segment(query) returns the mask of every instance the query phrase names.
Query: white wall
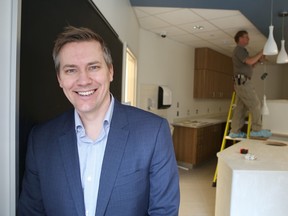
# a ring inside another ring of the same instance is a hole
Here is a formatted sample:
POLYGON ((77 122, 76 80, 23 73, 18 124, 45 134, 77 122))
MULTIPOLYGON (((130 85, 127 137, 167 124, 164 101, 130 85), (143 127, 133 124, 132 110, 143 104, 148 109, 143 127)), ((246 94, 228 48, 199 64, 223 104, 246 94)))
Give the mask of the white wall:
POLYGON ((194 78, 194 48, 179 43, 169 39, 170 38, 163 38, 157 35, 142 29, 140 31, 140 37, 138 73, 138 103, 140 107, 147 110, 147 106, 148 98, 152 98, 157 106, 157 85, 163 85, 168 86, 172 92, 172 106, 166 110, 157 110, 153 109, 152 111, 165 117, 171 122, 178 118, 183 118, 196 115, 213 114, 227 112, 231 100, 197 100, 193 99, 194 78), (178 110, 179 116, 176 115, 178 110), (196 110, 198 110, 198 114, 196 114, 196 110), (179 103, 179 109, 177 106, 179 103))
POLYGON ((256 91, 257 91, 260 98, 263 98, 263 94, 265 93, 267 99, 288 99, 288 74, 287 76, 288 70, 288 65, 280 65, 268 63, 269 64, 262 64, 264 65, 259 64, 255 67, 252 79, 253 83, 254 81, 256 91), (261 77, 266 71, 267 75, 266 79, 262 80, 261 77))
POLYGON ((288 99, 288 64, 285 64, 283 67, 283 79, 281 85, 282 83, 282 95, 284 99, 288 99))
POLYGON ((15 152, 16 134, 15 130, 16 110, 16 78, 17 64, 16 60, 17 50, 17 39, 18 31, 17 33, 18 17, 18 0, 13 0, 11 1, 0 1, 0 27, 1 31, 0 38, 0 63, 1 67, 0 74, 0 99, 1 97, 0 116, 1 121, 0 126, 0 135, 1 139, 0 146, 0 171, 1 175, 0 182, 0 215, 6 216, 15 215, 15 202, 16 198, 15 191, 15 163, 15 152))
POLYGON ((128 42, 128 46, 131 51, 137 56, 139 51, 138 49, 139 43, 139 26, 134 12, 132 8, 129 0, 110 0, 106 1, 102 0, 92 0, 105 17, 110 24, 118 34, 122 42, 128 42))

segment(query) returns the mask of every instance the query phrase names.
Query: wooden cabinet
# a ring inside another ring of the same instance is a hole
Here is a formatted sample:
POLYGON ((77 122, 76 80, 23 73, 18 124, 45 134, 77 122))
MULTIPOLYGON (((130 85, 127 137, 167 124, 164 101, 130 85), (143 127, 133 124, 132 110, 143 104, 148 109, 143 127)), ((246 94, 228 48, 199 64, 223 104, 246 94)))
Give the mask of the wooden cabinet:
POLYGON ((216 72, 218 78, 214 80, 216 80, 217 87, 216 92, 218 92, 218 95, 216 95, 216 98, 226 98, 231 99, 234 88, 233 75, 224 73, 220 73, 216 72))
POLYGON ((195 60, 194 83, 194 98, 211 98, 216 99, 227 98, 231 98, 233 91, 233 79, 232 81, 233 73, 233 68, 232 61, 231 57, 229 57, 213 50, 208 48, 195 48, 195 60))
POLYGON ((196 48, 195 51, 195 70, 207 69, 224 73, 231 74, 233 69, 232 58, 216 51, 209 48, 196 48))
POLYGON ((195 164, 196 146, 192 144, 197 142, 197 133, 195 129, 187 127, 175 126, 174 129, 173 134, 173 138, 174 148, 177 162, 178 161, 183 162, 191 164, 195 164))
POLYGON ((219 124, 212 125, 205 127, 198 128, 194 128, 182 126, 174 126, 173 139, 174 146, 176 158, 178 162, 181 162, 189 164, 196 165, 208 160, 215 156, 220 149, 225 125, 219 123, 219 124))

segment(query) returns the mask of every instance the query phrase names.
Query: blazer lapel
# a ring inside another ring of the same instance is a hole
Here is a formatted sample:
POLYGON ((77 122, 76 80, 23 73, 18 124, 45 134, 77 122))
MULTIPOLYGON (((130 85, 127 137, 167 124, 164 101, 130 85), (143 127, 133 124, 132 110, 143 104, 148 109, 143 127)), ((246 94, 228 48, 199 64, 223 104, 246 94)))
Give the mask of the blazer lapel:
POLYGON ((84 198, 82 188, 80 173, 79 160, 77 146, 77 141, 74 126, 74 122, 73 117, 72 115, 71 120, 69 118, 69 123, 66 124, 67 128, 66 132, 61 136, 59 138, 59 145, 62 156, 64 167, 68 183, 75 205, 77 212, 79 216, 85 215, 84 198))
POLYGON ((129 132, 128 130, 124 128, 127 124, 126 113, 124 110, 121 110, 121 106, 115 99, 115 105, 112 119, 108 138, 104 157, 102 167, 98 196, 96 214, 97 216, 101 216, 105 215, 105 212, 111 195, 121 162, 122 158, 126 145, 129 132))

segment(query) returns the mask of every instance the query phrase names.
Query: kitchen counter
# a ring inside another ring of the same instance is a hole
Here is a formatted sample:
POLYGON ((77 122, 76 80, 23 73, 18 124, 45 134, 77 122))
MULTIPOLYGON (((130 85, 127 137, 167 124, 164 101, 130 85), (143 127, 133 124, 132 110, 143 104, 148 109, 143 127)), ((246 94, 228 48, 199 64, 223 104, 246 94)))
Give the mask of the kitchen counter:
POLYGON ((227 118, 226 114, 225 116, 207 116, 187 118, 178 120, 171 124, 174 126, 178 126, 194 128, 199 128, 213 125, 226 122, 227 118))
POLYGON ((193 168, 193 166, 198 165, 210 159, 215 156, 220 149, 222 139, 224 131, 224 125, 227 119, 222 117, 216 116, 211 117, 204 116, 196 118, 182 119, 172 124, 174 126, 173 139, 175 153, 177 161, 179 165, 188 168, 193 168))
POLYGON ((287 215, 288 209, 287 201, 288 187, 288 149, 287 142, 276 140, 278 141, 269 140, 265 141, 253 140, 242 141, 218 153, 218 170, 216 194, 216 201, 215 216, 269 216, 273 215, 282 216, 287 215), (242 148, 248 149, 249 153, 255 156, 254 160, 245 159, 245 155, 239 153, 242 148), (284 146, 279 145, 284 143, 284 146))

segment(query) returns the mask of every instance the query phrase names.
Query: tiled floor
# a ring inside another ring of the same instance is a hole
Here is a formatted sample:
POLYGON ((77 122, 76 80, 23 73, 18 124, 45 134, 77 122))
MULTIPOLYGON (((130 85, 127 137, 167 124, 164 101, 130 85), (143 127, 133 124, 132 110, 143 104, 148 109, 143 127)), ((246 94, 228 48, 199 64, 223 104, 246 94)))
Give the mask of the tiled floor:
POLYGON ((217 162, 217 157, 203 164, 188 171, 179 168, 180 180, 180 185, 181 201, 180 205, 179 216, 214 216, 215 207, 216 187, 212 187, 213 178, 217 162))

